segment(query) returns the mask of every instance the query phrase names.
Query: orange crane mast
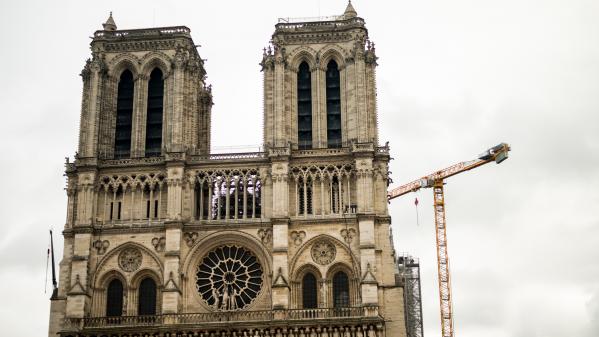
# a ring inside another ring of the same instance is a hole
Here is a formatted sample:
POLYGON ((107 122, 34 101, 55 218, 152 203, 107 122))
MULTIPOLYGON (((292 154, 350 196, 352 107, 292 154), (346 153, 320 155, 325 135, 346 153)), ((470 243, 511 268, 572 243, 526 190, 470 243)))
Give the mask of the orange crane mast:
POLYGON ((473 169, 494 161, 498 164, 507 159, 510 147, 507 143, 502 143, 489 149, 480 155, 474 160, 459 163, 425 176, 411 182, 388 191, 388 201, 412 192, 416 192, 422 188, 433 188, 436 236, 440 306, 442 337, 454 337, 451 286, 451 281, 447 248, 446 223, 445 215, 444 194, 443 190, 444 180, 450 177, 473 169))

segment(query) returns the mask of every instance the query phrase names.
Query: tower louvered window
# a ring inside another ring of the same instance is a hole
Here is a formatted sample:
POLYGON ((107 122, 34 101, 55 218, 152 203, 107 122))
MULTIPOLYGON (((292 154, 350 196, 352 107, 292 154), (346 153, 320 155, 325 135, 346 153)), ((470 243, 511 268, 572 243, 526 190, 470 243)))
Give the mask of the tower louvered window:
POLYGON ((161 153, 162 137, 163 106, 164 90, 164 83, 162 71, 157 68, 152 71, 148 85, 147 117, 146 124, 146 132, 145 157, 160 156, 161 153))
POLYGON ((109 284, 107 289, 106 310, 106 316, 113 317, 118 316, 122 316, 123 312, 123 286, 121 281, 117 279, 113 279, 109 284))
POLYGON ((329 148, 334 148, 341 147, 341 142, 342 138, 341 133, 341 110, 340 87, 340 75, 337 64, 333 59, 327 64, 326 79, 326 92, 327 114, 327 144, 329 148))
POLYGON ((306 62, 302 62, 299 67, 297 78, 298 116, 298 145, 299 149, 308 149, 312 148, 312 108, 311 85, 311 73, 308 65, 306 62))
POLYGON ((128 70, 126 70, 121 74, 118 86, 117 101, 117 107, 115 133, 114 158, 125 158, 130 157, 131 145, 132 122, 133 102, 134 87, 133 74, 128 70))
POLYGON ((141 281, 139 288, 138 303, 138 315, 156 315, 156 284, 152 278, 146 278, 141 281))
POLYGON ((341 271, 336 273, 333 277, 333 303, 335 308, 344 307, 348 307, 350 303, 349 302, 349 282, 347 274, 341 271))
POLYGON ((312 273, 308 273, 303 277, 302 284, 302 300, 304 309, 313 308, 318 308, 317 299, 317 284, 316 277, 312 273))

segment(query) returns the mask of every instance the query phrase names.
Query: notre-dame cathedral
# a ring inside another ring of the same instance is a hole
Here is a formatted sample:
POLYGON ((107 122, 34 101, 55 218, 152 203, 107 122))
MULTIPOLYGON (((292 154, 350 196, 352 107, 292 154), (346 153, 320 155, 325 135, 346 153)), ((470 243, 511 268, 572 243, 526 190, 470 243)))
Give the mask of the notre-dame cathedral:
POLYGON ((91 54, 82 71, 83 89, 78 150, 74 162, 66 162, 68 204, 58 288, 51 298, 50 337, 154 336, 161 337, 197 336, 210 337, 240 336, 305 337, 385 337, 414 336, 414 308, 419 308, 418 289, 408 287, 411 281, 405 277, 408 263, 394 252, 387 203, 389 147, 379 145, 375 80, 377 57, 363 20, 350 3, 342 15, 311 20, 280 19, 262 58, 264 107, 263 152, 214 154, 210 152, 212 88, 205 83, 206 71, 189 29, 185 26, 119 30, 111 16, 93 36, 91 54))

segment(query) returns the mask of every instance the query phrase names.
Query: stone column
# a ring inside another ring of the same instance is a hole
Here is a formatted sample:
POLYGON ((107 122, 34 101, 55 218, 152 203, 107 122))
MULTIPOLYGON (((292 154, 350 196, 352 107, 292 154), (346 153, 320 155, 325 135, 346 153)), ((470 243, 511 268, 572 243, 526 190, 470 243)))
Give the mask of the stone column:
POLYGON ((145 142, 146 120, 146 114, 148 82, 148 76, 144 74, 140 74, 135 78, 134 87, 134 100, 132 117, 131 144, 131 157, 135 157, 140 158, 145 156, 145 142))
POLYGON ((288 282, 289 278, 288 263, 288 232, 289 218, 272 218, 273 230, 273 274, 272 297, 272 303, 273 309, 288 309, 289 305, 290 291, 288 282))
POLYGON ((274 77, 274 120, 275 140, 274 147, 284 147, 288 141, 285 136, 285 126, 286 122, 284 105, 285 87, 285 64, 283 56, 280 52, 276 52, 275 56, 274 77))
POLYGON ((378 283, 375 274, 376 259, 375 254, 376 243, 375 238, 375 215, 358 214, 358 223, 360 235, 360 258, 361 274, 361 289, 362 305, 378 305, 378 293, 377 295, 378 283))
POLYGON ((274 146, 275 135, 274 114, 274 91, 275 85, 274 68, 274 56, 265 53, 264 58, 262 63, 264 75, 264 127, 263 131, 264 137, 263 141, 265 146, 274 146))
POLYGON ((327 117, 326 94, 326 65, 322 65, 318 64, 312 72, 312 89, 313 97, 312 95, 313 103, 312 120, 313 126, 312 130, 313 134, 313 148, 327 148, 327 122, 326 124, 327 117))
POLYGON ((361 296, 363 305, 378 305, 377 286, 375 267, 376 263, 375 250, 376 246, 375 223, 375 216, 372 205, 373 175, 373 151, 372 144, 354 144, 352 151, 354 152, 355 158, 355 166, 357 174, 357 180, 356 197, 358 205, 358 214, 357 216, 359 231, 360 263, 361 271, 361 296))
POLYGON ((170 149, 167 149, 168 151, 177 152, 183 151, 183 113, 184 109, 185 69, 187 62, 187 56, 183 50, 179 48, 175 55, 173 63, 173 69, 172 84, 173 88, 172 95, 172 103, 171 130, 170 149))
POLYGON ((289 168, 288 155, 291 149, 281 149, 282 153, 271 153, 272 164, 271 168, 272 186, 272 198, 273 202, 272 211, 273 237, 273 277, 272 300, 273 308, 278 309, 285 309, 289 308, 288 261, 288 255, 289 195, 288 180, 289 168))
MULTIPOLYGON (((181 221, 182 215, 182 194, 183 190, 182 187, 184 176, 184 167, 182 162, 171 162, 167 164, 167 206, 166 219, 181 221)), ((169 154, 170 158, 173 154, 169 154)))
POLYGON ((82 73, 84 80, 84 101, 82 107, 80 146, 79 156, 83 158, 96 156, 98 141, 98 136, 99 122, 102 104, 103 94, 103 88, 104 84, 106 67, 102 59, 94 52, 93 60, 87 64, 82 73))
POLYGON ((356 98, 355 102, 356 104, 358 135, 358 142, 368 142, 367 133, 368 127, 366 93, 366 79, 365 64, 363 56, 359 51, 356 56, 354 67, 355 69, 355 79, 354 77, 356 92, 355 91, 356 98))
POLYGON ((180 253, 182 237, 182 229, 183 225, 182 218, 182 186, 184 175, 184 165, 182 161, 175 161, 174 158, 169 158, 170 162, 167 165, 167 208, 165 226, 165 254, 163 279, 165 283, 162 293, 162 313, 177 313, 182 302, 180 284, 181 279, 180 274, 180 253))
POLYGON ((165 247, 164 272, 163 277, 165 283, 162 292, 162 313, 177 313, 182 303, 180 283, 181 279, 180 274, 180 255, 182 236, 182 223, 179 221, 167 221, 165 224, 166 232, 165 236, 166 240, 165 247))
POLYGON ((91 229, 82 233, 81 232, 74 235, 73 253, 71 263, 70 288, 67 292, 66 317, 83 318, 89 310, 90 294, 88 291, 88 264, 90 255, 91 239, 91 229))

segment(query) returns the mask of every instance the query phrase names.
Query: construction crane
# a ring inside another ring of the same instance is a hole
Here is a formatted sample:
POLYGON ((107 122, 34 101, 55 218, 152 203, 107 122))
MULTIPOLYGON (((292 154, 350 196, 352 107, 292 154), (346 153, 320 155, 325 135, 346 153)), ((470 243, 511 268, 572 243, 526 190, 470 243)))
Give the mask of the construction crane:
POLYGON ((444 180, 460 173, 468 171, 494 161, 498 164, 507 159, 510 146, 504 142, 491 148, 479 155, 477 159, 470 161, 462 162, 438 171, 411 182, 388 191, 388 201, 411 192, 415 192, 423 188, 433 188, 436 236, 440 306, 442 337, 454 337, 451 288, 451 281, 447 248, 446 223, 445 215, 444 194, 443 190, 444 180))

